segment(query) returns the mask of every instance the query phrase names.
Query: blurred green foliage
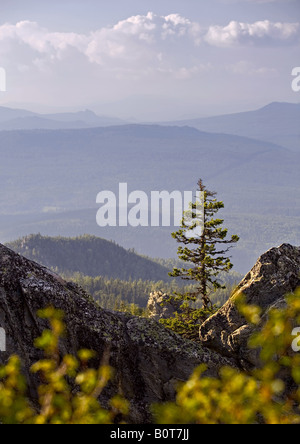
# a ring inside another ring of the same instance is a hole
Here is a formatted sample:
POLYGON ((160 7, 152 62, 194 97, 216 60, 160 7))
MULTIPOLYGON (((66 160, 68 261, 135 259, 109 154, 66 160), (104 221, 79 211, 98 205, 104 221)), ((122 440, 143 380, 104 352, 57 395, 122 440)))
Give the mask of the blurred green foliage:
POLYGON ((62 312, 50 307, 39 312, 39 316, 49 320, 52 329, 45 330, 35 343, 36 347, 44 351, 45 359, 36 362, 31 368, 31 372, 39 375, 42 382, 38 388, 38 407, 32 405, 27 397, 27 388, 25 379, 22 375, 20 359, 15 355, 10 358, 7 365, 0 369, 0 422, 4 424, 113 424, 117 416, 123 417, 127 415, 129 409, 128 404, 121 396, 117 395, 110 400, 110 409, 104 409, 100 404, 98 399, 104 389, 113 377, 113 369, 108 365, 109 355, 105 356, 102 364, 98 370, 87 367, 90 359, 94 357, 94 351, 80 350, 77 357, 67 355, 61 358, 58 350, 59 341, 65 330, 62 312), (73 381, 73 385, 68 381, 73 381), (76 385, 76 390, 72 391, 76 385))
MULTIPOLYGON (((185 295, 186 300, 183 302, 182 295, 175 295, 170 297, 170 302, 174 304, 179 303, 179 307, 172 317, 165 319, 160 319, 159 322, 167 328, 182 336, 183 338, 194 341, 199 341, 199 329, 201 324, 218 310, 215 304, 213 307, 201 308, 197 308, 194 300, 189 301, 189 294, 185 295)), ((202 304, 200 301, 198 303, 202 304)))
MULTIPOLYGON (((261 366, 249 373, 225 366, 220 371, 218 378, 207 377, 205 365, 199 366, 188 381, 179 385, 176 401, 153 406, 154 420, 160 424, 300 424, 300 354, 295 351, 293 344, 299 345, 300 339, 295 333, 295 327, 300 326, 300 289, 286 298, 286 303, 269 310, 267 314, 262 314, 259 307, 247 305, 242 295, 234 300, 247 322, 252 324, 255 330, 249 341, 249 347, 260 351, 261 366)), ((112 398, 108 409, 103 408, 97 400, 113 376, 113 370, 108 364, 108 354, 103 359, 102 364, 98 370, 89 367, 89 363, 95 352, 87 350, 80 351, 76 357, 69 355, 61 357, 58 351, 59 340, 64 334, 63 313, 50 307, 38 313, 41 317, 49 320, 51 328, 45 331, 36 341, 36 346, 44 351, 45 358, 32 365, 31 371, 40 375, 41 383, 38 389, 38 405, 32 405, 27 397, 27 384, 22 374, 20 358, 13 356, 0 370, 0 422, 4 424, 112 424, 129 414, 129 404, 119 395, 112 398), (73 390, 74 386, 70 381, 76 385, 77 389, 73 390)))
POLYGON ((225 367, 221 369, 219 378, 208 377, 205 373, 206 367, 202 365, 196 370, 188 381, 179 387, 176 402, 155 406, 153 410, 158 424, 252 424, 256 423, 273 424, 300 424, 300 353, 296 353, 292 348, 292 343, 298 340, 293 337, 294 327, 300 324, 300 289, 293 294, 286 297, 286 307, 271 309, 267 315, 267 319, 262 319, 260 307, 245 305, 245 299, 241 296, 235 300, 239 309, 248 321, 258 328, 249 341, 249 348, 259 348, 261 364, 260 368, 248 373, 231 368, 225 367))

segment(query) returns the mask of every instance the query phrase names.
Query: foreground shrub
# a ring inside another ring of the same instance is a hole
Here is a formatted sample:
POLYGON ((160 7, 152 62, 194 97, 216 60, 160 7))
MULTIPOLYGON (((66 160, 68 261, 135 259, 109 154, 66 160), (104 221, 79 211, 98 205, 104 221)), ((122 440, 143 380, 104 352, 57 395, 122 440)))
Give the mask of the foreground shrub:
POLYGON ((104 357, 103 362, 98 370, 88 368, 88 363, 94 356, 94 352, 87 350, 81 350, 76 357, 69 355, 60 358, 58 347, 60 338, 64 333, 63 313, 50 307, 39 312, 39 316, 49 320, 52 329, 44 331, 41 337, 37 339, 35 345, 44 351, 45 359, 36 362, 31 368, 31 372, 39 374, 42 382, 38 389, 38 407, 33 407, 26 396, 27 392, 26 382, 21 372, 21 362, 17 356, 12 356, 9 360, 8 364, 0 369, 0 422, 6 424, 112 424, 116 419, 117 415, 128 415, 128 403, 118 395, 110 401, 110 409, 105 409, 100 405, 98 398, 113 376, 113 370, 108 364, 109 356, 104 357))
POLYGON ((205 366, 199 367, 187 382, 181 385, 178 391, 176 402, 155 406, 154 411, 157 421, 162 424, 251 424, 255 423, 276 424, 291 424, 300 423, 300 354, 295 351, 299 350, 297 336, 300 332, 294 328, 300 325, 300 290, 286 298, 286 307, 281 309, 273 309, 269 311, 267 320, 262 326, 260 308, 253 306, 247 306, 241 296, 236 302, 240 310, 249 322, 260 327, 257 332, 250 338, 249 347, 259 348, 262 366, 249 374, 230 368, 222 368, 218 379, 205 376, 205 366))
MULTIPOLYGON (((164 424, 251 424, 255 423, 276 424, 300 424, 300 337, 300 327, 300 293, 300 290, 286 297, 286 307, 272 309, 268 312, 267 319, 262 319, 259 307, 246 305, 242 297, 235 301, 248 322, 257 327, 257 332, 250 338, 249 347, 260 349, 261 367, 249 373, 226 367, 222 368, 218 378, 207 377, 205 366, 200 366, 186 383, 182 384, 178 389, 176 402, 153 406, 153 412, 157 423, 164 424)), ((103 408, 97 400, 113 376, 113 370, 108 364, 108 353, 98 370, 87 367, 94 353, 87 350, 80 351, 77 357, 68 355, 61 358, 58 351, 59 338, 64 334, 63 313, 52 308, 40 311, 40 316, 49 320, 52 329, 44 331, 35 345, 44 351, 45 358, 32 366, 31 371, 39 374, 42 382, 38 389, 38 403, 34 406, 28 401, 26 382, 21 372, 21 363, 18 357, 12 356, 6 366, 0 368, 0 422, 7 424, 110 424, 118 422, 128 414, 128 403, 119 395, 112 399, 108 408, 103 408)))

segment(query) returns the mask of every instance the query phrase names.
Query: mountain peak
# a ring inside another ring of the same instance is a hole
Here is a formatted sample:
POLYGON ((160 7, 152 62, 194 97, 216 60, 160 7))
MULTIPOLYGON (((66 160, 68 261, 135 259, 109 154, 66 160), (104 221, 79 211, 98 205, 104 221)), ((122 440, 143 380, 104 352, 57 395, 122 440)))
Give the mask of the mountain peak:
POLYGON ((300 109, 300 103, 279 102, 272 102, 267 105, 261 108, 260 110, 269 110, 282 111, 286 109, 300 109))

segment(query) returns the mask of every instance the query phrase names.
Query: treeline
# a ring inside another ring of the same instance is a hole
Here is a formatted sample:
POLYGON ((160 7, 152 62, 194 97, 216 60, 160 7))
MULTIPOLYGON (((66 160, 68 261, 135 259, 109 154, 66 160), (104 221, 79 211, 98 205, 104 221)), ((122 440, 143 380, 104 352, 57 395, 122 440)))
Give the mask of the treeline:
MULTIPOLYGON (((168 273, 175 267, 179 267, 183 264, 177 259, 152 259, 148 257, 138 255, 132 250, 127 250, 112 242, 93 236, 86 235, 74 238, 54 237, 46 237, 39 235, 30 235, 6 245, 18 253, 51 269, 66 279, 79 285, 98 302, 102 308, 120 311, 126 311, 138 315, 144 315, 150 293, 159 290, 171 295, 175 292, 191 291, 196 287, 192 285, 184 286, 184 280, 169 278, 168 273)), ((221 306, 226 302, 235 286, 240 282, 242 277, 239 273, 233 272, 228 273, 221 273, 220 278, 221 282, 226 284, 226 290, 219 290, 211 297, 213 304, 221 306)))
MULTIPOLYGON (((196 287, 193 285, 182 286, 181 282, 174 280, 169 283, 163 281, 135 280, 124 281, 120 279, 113 279, 100 276, 96 277, 86 276, 80 273, 63 275, 64 278, 73 282, 81 287, 94 298, 102 308, 120 311, 129 311, 134 314, 140 314, 139 309, 145 310, 151 292, 160 290, 170 295, 175 292, 184 291, 193 291, 196 287)), ((232 273, 227 276, 228 280, 226 290, 221 289, 214 293, 211 298, 213 303, 221 307, 228 299, 239 281, 240 276, 236 273, 232 273)))

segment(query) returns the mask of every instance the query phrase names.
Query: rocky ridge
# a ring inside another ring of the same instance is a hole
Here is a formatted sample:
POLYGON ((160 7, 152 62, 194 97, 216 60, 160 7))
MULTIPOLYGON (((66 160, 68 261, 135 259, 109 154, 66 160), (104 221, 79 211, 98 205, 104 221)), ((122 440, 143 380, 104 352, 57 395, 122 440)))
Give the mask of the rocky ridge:
POLYGON ((259 357, 257 351, 250 350, 247 346, 248 340, 254 331, 254 327, 248 324, 244 318, 237 309, 235 302, 236 297, 241 293, 245 295, 247 304, 259 306, 263 311, 262 323, 268 314, 268 311, 272 308, 283 306, 285 303, 285 295, 294 292, 300 285, 300 247, 295 247, 288 244, 284 244, 277 248, 272 248, 260 257, 251 271, 247 274, 231 297, 218 312, 207 320, 200 328, 200 338, 202 345, 218 352, 223 356, 229 356, 236 359, 240 366, 250 367, 259 365, 259 357))
POLYGON ((234 360, 220 355, 198 344, 186 341, 177 335, 167 330, 156 321, 103 310, 80 288, 73 284, 67 282, 49 270, 27 259, 0 245, 0 325, 6 332, 6 352, 0 352, 0 364, 4 364, 11 354, 16 354, 21 357, 33 400, 36 396, 36 388, 39 382, 29 371, 30 366, 43 356, 33 345, 35 339, 40 336, 43 330, 48 327, 47 322, 37 317, 37 310, 51 305, 64 311, 67 333, 61 344, 61 354, 74 354, 82 348, 94 350, 99 358, 92 364, 99 367, 104 352, 110 351, 110 364, 115 370, 114 380, 103 394, 101 401, 105 404, 119 389, 131 404, 130 421, 134 423, 146 423, 151 421, 149 406, 153 403, 174 399, 176 384, 187 379, 195 367, 203 363, 207 365, 209 375, 217 375, 218 369, 224 365, 235 365, 234 360))
MULTIPOLYGON (((248 349, 247 343, 253 329, 239 313, 235 304, 235 297, 242 292, 246 297, 247 303, 260 305, 266 318, 271 307, 284 305, 284 296, 300 286, 300 248, 284 244, 263 254, 226 304, 200 327, 200 343, 190 342, 167 330, 156 321, 104 310, 97 306, 90 296, 77 286, 64 280, 49 270, 15 253, 6 247, 0 245, 0 327, 5 330, 7 352, 0 352, 0 364, 5 362, 11 354, 18 354, 22 360, 31 391, 30 396, 34 400, 36 396, 36 388, 39 382, 29 371, 30 366, 41 357, 41 352, 33 347, 34 341, 48 325, 36 315, 37 310, 51 305, 64 311, 67 333, 61 344, 61 354, 70 353, 75 355, 78 350, 86 348, 96 351, 98 357, 93 364, 98 366, 104 353, 109 349, 110 357, 110 364, 115 370, 115 378, 103 394, 101 400, 104 405, 120 389, 131 404, 130 421, 134 423, 146 423, 152 421, 149 407, 152 403, 173 400, 175 396, 176 384, 187 379, 195 368, 201 364, 206 364, 208 376, 217 376, 219 368, 225 365, 245 369, 260 365, 257 353, 248 349)), ((167 297, 163 294, 152 295, 154 307, 163 308, 155 303, 167 297)))

